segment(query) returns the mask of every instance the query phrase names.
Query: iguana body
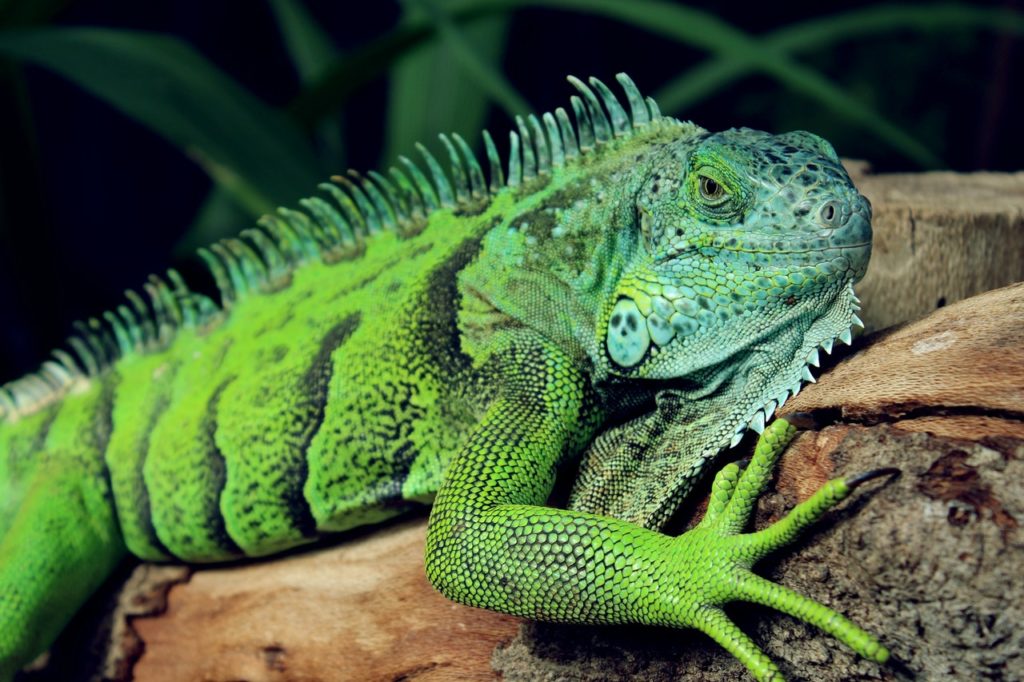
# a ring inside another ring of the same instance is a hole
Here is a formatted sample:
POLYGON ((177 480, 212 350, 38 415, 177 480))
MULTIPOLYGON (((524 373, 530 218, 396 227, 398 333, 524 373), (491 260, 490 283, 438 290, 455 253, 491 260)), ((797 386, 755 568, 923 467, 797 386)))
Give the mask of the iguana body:
POLYGON ((703 628, 739 656, 760 679, 779 673, 722 614, 717 605, 736 598, 768 602, 821 625, 866 655, 884 661, 885 649, 835 613, 754 577, 746 568, 846 494, 852 485, 834 482, 796 515, 757 535, 737 535, 792 428, 777 421, 743 475, 731 464, 716 478, 711 509, 701 527, 676 539, 656 532, 712 458, 799 388, 807 363, 856 321, 852 282, 864 274, 870 249, 870 208, 852 186, 828 143, 805 132, 774 137, 745 129, 712 134, 665 117, 622 76, 631 109, 628 115, 603 84, 592 80, 599 97, 577 80, 576 129, 563 111, 522 122, 512 141, 506 181, 489 136, 490 187, 463 141, 443 139, 453 158, 450 178, 425 154, 426 174, 408 162, 385 177, 337 179, 327 194, 203 253, 221 291, 222 305, 187 290, 175 273, 147 284, 148 303, 136 296, 71 342, 76 357, 61 352, 39 372, 0 389, 0 578, 0 681, 49 645, 70 617, 128 551, 147 560, 217 561, 270 554, 351 527, 372 523, 434 500, 427 550, 427 575, 445 594, 466 603, 531 617, 576 622, 638 622, 703 628), (586 450, 568 511, 544 507, 558 467, 586 450))

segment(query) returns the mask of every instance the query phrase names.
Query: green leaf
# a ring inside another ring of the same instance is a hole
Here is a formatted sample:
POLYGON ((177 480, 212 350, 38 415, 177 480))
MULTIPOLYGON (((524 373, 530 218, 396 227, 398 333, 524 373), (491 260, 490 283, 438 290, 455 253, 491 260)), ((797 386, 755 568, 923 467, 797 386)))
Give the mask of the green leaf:
POLYGON ((319 173, 310 145, 291 121, 263 103, 181 41, 150 33, 94 28, 63 28, 0 32, 0 53, 59 73, 174 143, 204 166, 217 183, 253 215, 271 209, 274 205, 292 203, 314 186, 319 173))
POLYGON ((421 7, 427 15, 464 75, 471 79, 481 91, 488 95, 497 103, 503 107, 510 117, 520 114, 525 115, 530 111, 530 106, 505 77, 495 64, 497 60, 493 54, 482 54, 467 38, 440 4, 431 0, 405 0, 407 4, 421 7))
MULTIPOLYGON (((545 6, 580 10, 616 19, 729 59, 746 66, 752 71, 765 74, 826 107, 835 115, 862 126, 925 167, 942 166, 941 160, 925 146, 862 101, 845 92, 815 70, 801 65, 784 52, 742 32, 708 13, 656 0, 636 0, 626 3, 615 0, 544 0, 545 6)), ((502 5, 516 1, 505 0, 502 5)))
MULTIPOLYGON (((835 115, 867 129, 907 156, 928 167, 942 165, 938 157, 918 141, 859 99, 845 92, 815 70, 798 63, 782 50, 774 48, 703 11, 657 0, 482 0, 451 0, 444 7, 454 23, 463 24, 495 13, 526 7, 540 7, 600 15, 658 34, 729 60, 730 64, 715 67, 721 71, 702 74, 703 82, 689 85, 700 95, 708 93, 733 70, 742 68, 748 72, 762 73, 821 104, 835 115)), ((391 33, 365 46, 334 65, 312 86, 290 105, 289 111, 307 126, 343 103, 348 95, 405 52, 433 39, 436 29, 430 25, 428 17, 414 17, 391 33)), ((406 142, 401 138, 391 146, 396 149, 406 142)))
POLYGON ((773 47, 790 52, 801 52, 834 45, 839 42, 903 30, 926 32, 983 29, 1004 33, 1024 34, 1024 14, 1010 9, 976 7, 959 3, 942 3, 924 6, 904 5, 886 5, 855 10, 794 24, 777 30, 764 39, 773 47))
MULTIPOLYGON (((920 31, 987 29, 1024 34, 1024 15, 1001 9, 979 8, 953 3, 923 7, 911 6, 884 6, 852 11, 790 25, 765 36, 761 42, 770 48, 788 53, 797 53, 830 47, 841 42, 903 30, 920 31)), ((655 98, 666 111, 682 111, 755 70, 755 64, 725 56, 718 56, 688 70, 655 93, 655 98)))
POLYGON ((321 76, 337 57, 337 52, 328 34, 322 30, 299 0, 267 0, 275 16, 287 50, 303 82, 308 83, 321 76))
MULTIPOLYGON (((321 77, 338 58, 338 52, 328 34, 322 30, 300 0, 268 0, 274 14, 286 48, 303 84, 308 84, 321 77)), ((315 131, 323 167, 330 172, 336 172, 344 166, 344 151, 340 114, 333 120, 324 120, 317 125, 315 131)))
POLYGON ((392 66, 397 59, 432 36, 434 31, 422 21, 419 25, 400 27, 342 57, 329 67, 325 73, 290 102, 287 109, 289 116, 306 128, 312 128, 325 117, 342 108, 350 95, 360 87, 371 81, 392 66))
POLYGON ((250 218, 228 194, 221 186, 215 186, 210 190, 185 234, 174 244, 174 255, 179 258, 186 258, 194 254, 199 247, 207 246, 220 239, 237 236, 240 225, 245 225, 250 222, 250 218))
MULTIPOLYGON (((432 147, 439 132, 456 132, 473 141, 484 125, 489 97, 472 78, 452 78, 452 71, 462 69, 465 59, 488 65, 484 69, 493 68, 502 55, 507 29, 507 17, 497 16, 472 21, 463 26, 453 42, 435 38, 411 49, 397 61, 392 71, 388 109, 387 150, 384 156, 385 165, 391 164, 399 154, 411 154, 417 141, 432 147)), ((410 6, 403 21, 415 24, 421 21, 431 21, 416 6, 410 6)))

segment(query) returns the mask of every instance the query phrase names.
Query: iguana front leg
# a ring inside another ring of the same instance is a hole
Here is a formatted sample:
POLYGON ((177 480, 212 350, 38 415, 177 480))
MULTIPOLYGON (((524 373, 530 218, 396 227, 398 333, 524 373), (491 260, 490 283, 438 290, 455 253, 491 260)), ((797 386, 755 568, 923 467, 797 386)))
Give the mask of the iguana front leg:
POLYGON ((463 452, 456 457, 435 502, 429 526, 426 558, 428 578, 447 597, 467 604, 536 619, 580 623, 642 623, 696 628, 708 634, 741 660, 758 680, 782 680, 780 672, 762 651, 726 617, 720 606, 728 601, 743 600, 770 605, 825 629, 868 658, 884 662, 889 653, 870 635, 826 607, 756 576, 749 570, 756 561, 788 541, 851 491, 858 481, 832 481, 785 518, 763 532, 740 534, 779 454, 795 431, 781 419, 765 432, 748 467, 741 474, 736 464, 725 467, 716 479, 709 513, 698 527, 676 538, 611 518, 541 506, 551 492, 557 464, 584 415, 584 377, 562 354, 541 344, 531 352, 515 353, 504 394, 493 403, 463 452))

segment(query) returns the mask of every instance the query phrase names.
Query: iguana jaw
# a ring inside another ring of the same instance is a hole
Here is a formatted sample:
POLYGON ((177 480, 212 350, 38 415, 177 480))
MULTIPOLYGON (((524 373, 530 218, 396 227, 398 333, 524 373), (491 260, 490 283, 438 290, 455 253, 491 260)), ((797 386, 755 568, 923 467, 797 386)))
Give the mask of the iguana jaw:
MULTIPOLYGON (((737 253, 750 254, 792 255, 813 254, 820 259, 824 259, 831 255, 841 255, 845 252, 855 253, 871 245, 870 241, 835 246, 815 247, 807 247, 804 241, 804 248, 787 248, 784 244, 780 246, 778 241, 765 240, 762 244, 752 243, 741 245, 731 245, 724 239, 710 242, 710 248, 737 253)), ((793 240, 794 245, 799 244, 798 240, 793 240)))
MULTIPOLYGON (((642 379, 670 379, 687 377, 722 364, 738 364, 746 353, 760 354, 767 349, 783 358, 803 348, 801 360, 807 361, 813 349, 848 334, 851 325, 858 324, 852 286, 862 275, 870 253, 870 245, 837 247, 811 253, 800 253, 793 264, 780 264, 778 254, 772 253, 773 268, 760 267, 741 279, 731 277, 714 286, 712 276, 686 278, 676 286, 650 286, 644 273, 623 281, 607 324, 607 350, 612 374, 642 379), (623 345, 630 342, 636 343, 632 365, 622 366, 623 345), (807 333, 807 339, 780 341, 786 335, 807 333), (759 320, 755 326, 748 323, 753 315, 759 320)), ((718 252, 712 258, 716 264, 728 263, 733 254, 718 252)), ((698 272, 702 255, 690 255, 692 271, 698 272)), ((791 370, 801 377, 803 366, 791 370)), ((735 269, 742 272, 745 262, 735 269)), ((778 372, 788 369, 777 365, 778 372)))

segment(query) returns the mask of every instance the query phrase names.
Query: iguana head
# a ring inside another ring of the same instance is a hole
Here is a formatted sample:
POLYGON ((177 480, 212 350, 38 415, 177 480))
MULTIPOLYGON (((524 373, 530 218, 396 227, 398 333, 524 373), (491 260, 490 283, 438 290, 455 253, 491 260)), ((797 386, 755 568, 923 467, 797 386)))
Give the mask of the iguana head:
POLYGON ((649 176, 636 198, 636 221, 640 244, 598 320, 612 374, 646 378, 680 378, 722 364, 737 364, 736 357, 754 352, 777 356, 786 364, 783 394, 799 383, 807 361, 816 358, 816 348, 848 333, 857 308, 851 285, 865 274, 871 250, 870 203, 858 193, 830 144, 816 135, 800 131, 775 136, 747 129, 735 129, 667 145, 650 164, 649 176))

